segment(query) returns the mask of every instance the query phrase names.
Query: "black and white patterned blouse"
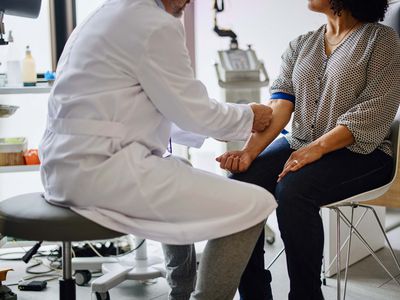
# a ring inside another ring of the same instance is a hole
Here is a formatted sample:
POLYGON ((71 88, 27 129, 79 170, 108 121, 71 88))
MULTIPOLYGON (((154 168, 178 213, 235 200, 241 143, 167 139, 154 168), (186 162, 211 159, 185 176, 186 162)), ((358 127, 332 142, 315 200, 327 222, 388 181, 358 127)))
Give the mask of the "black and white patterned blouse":
POLYGON ((354 152, 364 154, 370 153, 377 148, 391 155, 390 141, 388 139, 391 124, 396 114, 400 101, 400 43, 398 35, 392 28, 376 23, 367 23, 362 25, 349 35, 343 43, 339 45, 328 58, 325 52, 324 37, 326 25, 321 26, 318 30, 304 34, 291 42, 287 51, 283 54, 280 75, 271 87, 271 95, 283 93, 292 95, 295 105, 291 134, 287 137, 292 149, 298 149, 310 143, 339 125, 345 125, 352 133, 356 142, 347 148, 354 152))

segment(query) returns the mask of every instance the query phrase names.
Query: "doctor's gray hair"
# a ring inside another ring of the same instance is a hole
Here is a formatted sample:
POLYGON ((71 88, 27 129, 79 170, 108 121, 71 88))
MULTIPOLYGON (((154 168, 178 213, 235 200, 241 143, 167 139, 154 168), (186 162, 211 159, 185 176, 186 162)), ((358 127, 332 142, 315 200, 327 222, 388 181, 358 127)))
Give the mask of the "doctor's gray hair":
POLYGON ((331 8, 336 15, 340 16, 343 10, 349 11, 354 18, 362 22, 376 22, 383 21, 386 12, 388 7, 388 0, 330 0, 331 8))

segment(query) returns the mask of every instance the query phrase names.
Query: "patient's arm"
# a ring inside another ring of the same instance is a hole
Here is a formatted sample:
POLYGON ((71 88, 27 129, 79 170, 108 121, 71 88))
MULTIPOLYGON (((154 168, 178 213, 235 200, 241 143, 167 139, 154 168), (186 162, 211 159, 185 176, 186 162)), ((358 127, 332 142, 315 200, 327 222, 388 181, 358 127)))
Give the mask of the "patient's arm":
POLYGON ((303 167, 316 161, 326 154, 334 151, 348 146, 354 143, 355 139, 352 133, 346 126, 342 125, 338 125, 333 129, 320 137, 313 142, 308 145, 301 148, 291 154, 284 166, 283 170, 278 177, 278 181, 279 181, 290 172, 295 172, 303 167))
POLYGON ((276 138, 285 127, 289 121, 294 108, 294 104, 288 100, 280 99, 276 99, 274 100, 270 100, 267 104, 273 109, 272 118, 270 125, 264 132, 256 132, 251 135, 245 145, 242 151, 235 151, 227 152, 216 159, 220 164, 220 168, 235 172, 243 172, 249 167, 254 159, 276 138))

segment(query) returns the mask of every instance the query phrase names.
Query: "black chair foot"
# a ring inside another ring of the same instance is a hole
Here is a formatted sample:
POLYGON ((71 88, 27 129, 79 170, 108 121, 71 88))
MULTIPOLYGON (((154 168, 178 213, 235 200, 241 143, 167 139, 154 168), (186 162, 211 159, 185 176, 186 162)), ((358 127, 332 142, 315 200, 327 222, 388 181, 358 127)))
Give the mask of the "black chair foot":
POLYGON ((75 280, 73 279, 62 279, 59 281, 60 289, 60 300, 76 300, 76 295, 75 280))

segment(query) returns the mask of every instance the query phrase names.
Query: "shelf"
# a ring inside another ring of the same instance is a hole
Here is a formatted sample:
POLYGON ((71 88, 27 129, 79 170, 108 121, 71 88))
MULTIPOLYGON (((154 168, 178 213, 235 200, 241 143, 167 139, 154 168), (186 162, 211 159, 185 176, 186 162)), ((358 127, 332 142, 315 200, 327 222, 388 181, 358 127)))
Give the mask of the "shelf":
POLYGON ((20 166, 0 166, 0 173, 7 173, 24 172, 32 172, 39 171, 40 167, 39 165, 22 165, 20 166))
POLYGON ((30 87, 0 87, 0 95, 11 94, 42 94, 49 93, 51 89, 51 85, 50 87, 47 83, 42 84, 42 83, 36 86, 30 87))

